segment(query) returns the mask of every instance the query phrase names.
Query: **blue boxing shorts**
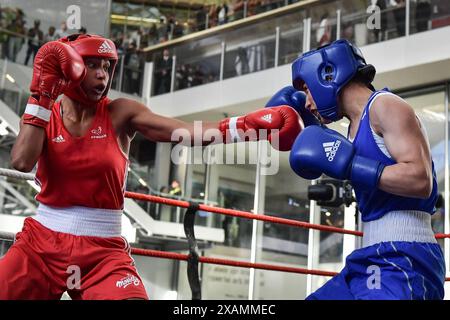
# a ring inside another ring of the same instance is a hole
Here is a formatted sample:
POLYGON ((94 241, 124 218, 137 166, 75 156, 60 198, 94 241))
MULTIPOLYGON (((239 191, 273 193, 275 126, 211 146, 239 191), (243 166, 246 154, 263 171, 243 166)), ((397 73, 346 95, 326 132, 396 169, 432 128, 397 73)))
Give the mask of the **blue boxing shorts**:
POLYGON ((445 264, 442 250, 437 243, 410 242, 400 241, 390 241, 376 244, 356 250, 347 257, 344 269, 315 292, 308 296, 306 300, 409 300, 444 299, 445 264))

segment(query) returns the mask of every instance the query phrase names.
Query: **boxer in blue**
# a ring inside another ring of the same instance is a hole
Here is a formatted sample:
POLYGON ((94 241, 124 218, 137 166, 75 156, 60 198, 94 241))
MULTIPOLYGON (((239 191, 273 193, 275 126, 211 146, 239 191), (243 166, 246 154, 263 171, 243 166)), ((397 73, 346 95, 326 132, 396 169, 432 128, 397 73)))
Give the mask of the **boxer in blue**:
POLYGON ((385 89, 377 92, 371 84, 375 75, 375 68, 366 62, 360 50, 344 39, 304 54, 292 64, 293 87, 282 88, 269 102, 268 106, 287 104, 298 110, 305 123, 305 128, 296 139, 290 154, 290 164, 295 173, 306 179, 317 179, 323 174, 338 179, 351 180, 363 222, 363 245, 348 256, 343 270, 306 299, 444 299, 445 266, 443 253, 434 236, 431 226, 431 216, 434 212, 437 198, 437 182, 426 133, 412 107, 399 97, 385 89), (345 116, 350 122, 347 138, 323 125, 340 119, 345 116))

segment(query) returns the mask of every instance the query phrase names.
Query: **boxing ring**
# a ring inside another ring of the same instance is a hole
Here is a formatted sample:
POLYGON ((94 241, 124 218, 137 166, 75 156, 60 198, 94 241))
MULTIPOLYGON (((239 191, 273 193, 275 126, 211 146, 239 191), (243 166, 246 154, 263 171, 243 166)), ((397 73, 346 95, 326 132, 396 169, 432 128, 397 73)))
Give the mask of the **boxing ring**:
MULTIPOLYGON (((185 254, 156 250, 138 248, 132 247, 130 252, 135 255, 182 261, 187 261, 187 277, 190 287, 192 295, 192 300, 201 300, 201 285, 198 270, 199 263, 221 265, 235 267, 250 268, 262 270, 285 272, 317 276, 331 277, 337 274, 337 272, 313 269, 290 267, 273 264, 257 263, 218 258, 199 256, 195 235, 195 230, 194 226, 196 213, 199 211, 261 221, 265 222, 306 229, 310 229, 327 232, 331 232, 362 237, 363 232, 293 220, 268 215, 264 215, 238 210, 216 207, 180 200, 126 191, 124 196, 127 198, 183 208, 186 209, 183 220, 185 234, 187 239, 189 253, 185 254)), ((12 177, 17 179, 34 180, 34 175, 30 173, 24 173, 8 169, 0 168, 0 176, 12 177)), ((0 240, 14 240, 16 234, 0 231, 0 240)), ((435 234, 435 239, 450 239, 450 234, 439 233, 435 234)), ((450 283, 450 277, 446 277, 445 281, 450 283)))

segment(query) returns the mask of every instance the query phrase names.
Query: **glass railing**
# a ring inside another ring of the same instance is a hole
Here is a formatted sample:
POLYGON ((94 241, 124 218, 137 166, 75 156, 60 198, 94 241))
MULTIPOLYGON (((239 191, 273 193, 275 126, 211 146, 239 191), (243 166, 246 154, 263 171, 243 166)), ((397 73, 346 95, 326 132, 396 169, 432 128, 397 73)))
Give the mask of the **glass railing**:
MULTIPOLYGON (((251 73, 290 63, 306 49, 310 49, 344 37, 360 46, 405 36, 450 25, 450 4, 444 1, 433 3, 422 1, 408 0, 400 5, 389 5, 385 7, 368 7, 367 1, 351 0, 338 0, 325 3, 320 1, 295 4, 267 15, 267 11, 294 3, 290 1, 273 1, 265 6, 252 7, 251 2, 242 1, 241 6, 230 15, 228 22, 252 16, 252 18, 215 29, 193 35, 144 48, 136 46, 131 40, 115 39, 120 58, 113 81, 112 88, 127 93, 141 96, 143 92, 144 66, 146 62, 153 62, 152 86, 151 95, 158 95, 251 73), (168 58, 163 58, 164 49, 168 52, 168 58)), ((19 63, 23 63, 28 49, 28 37, 3 28, 0 32, 3 48, 0 52, 1 58, 13 59, 19 63)), ((156 43, 151 41, 140 41, 149 44, 156 43)), ((214 24, 210 19, 208 27, 214 24)))
POLYGON ((296 4, 289 10, 264 16, 264 19, 256 19, 247 24, 238 25, 233 28, 223 29, 216 33, 212 32, 198 37, 176 42, 167 42, 167 46, 150 47, 145 50, 148 54, 146 60, 154 62, 153 84, 174 83, 172 86, 166 85, 164 90, 153 90, 152 95, 176 91, 193 85, 186 85, 184 74, 196 74, 191 70, 200 70, 202 81, 195 81, 195 85, 203 84, 243 75, 290 63, 301 54, 304 49, 311 49, 331 42, 339 38, 347 39, 360 46, 407 36, 411 34, 450 25, 450 4, 442 2, 438 4, 427 4, 422 1, 410 0, 398 5, 389 5, 385 7, 369 7, 365 1, 351 0, 308 3, 304 5, 296 4), (168 66, 162 81, 159 65, 164 50, 168 51, 172 64, 168 66), (174 73, 175 80, 170 79, 174 73))

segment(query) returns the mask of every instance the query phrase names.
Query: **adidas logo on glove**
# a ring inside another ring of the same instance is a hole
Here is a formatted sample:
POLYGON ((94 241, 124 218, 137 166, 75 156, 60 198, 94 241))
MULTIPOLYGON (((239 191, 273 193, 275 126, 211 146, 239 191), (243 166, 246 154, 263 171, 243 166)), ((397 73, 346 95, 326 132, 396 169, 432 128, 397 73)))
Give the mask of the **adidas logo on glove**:
POLYGON ((332 162, 341 143, 341 141, 339 140, 335 140, 337 141, 323 143, 323 147, 327 157, 328 161, 332 162))
POLYGON ((267 114, 263 116, 262 115, 261 119, 269 123, 272 123, 272 114, 267 114))

